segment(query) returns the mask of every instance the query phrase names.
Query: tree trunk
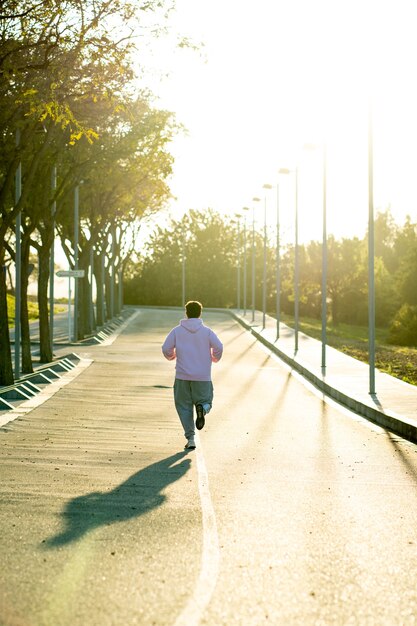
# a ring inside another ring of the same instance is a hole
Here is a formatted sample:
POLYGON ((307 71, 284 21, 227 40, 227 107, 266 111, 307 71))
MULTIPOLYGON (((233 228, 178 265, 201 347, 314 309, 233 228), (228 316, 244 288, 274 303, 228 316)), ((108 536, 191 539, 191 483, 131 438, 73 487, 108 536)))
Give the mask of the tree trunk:
POLYGON ((29 269, 30 235, 24 233, 22 237, 21 248, 21 310, 20 314, 21 330, 22 367, 22 373, 33 373, 33 367, 31 353, 31 347, 30 330, 28 308, 28 300, 27 295, 28 291, 29 269))
POLYGON ((80 261, 80 269, 83 269, 85 273, 84 278, 79 279, 79 296, 80 318, 80 331, 82 331, 82 336, 84 336, 92 333, 92 328, 90 318, 90 308, 91 304, 90 291, 90 283, 88 275, 89 265, 89 249, 85 249, 84 254, 80 261))
POLYGON ((97 326, 104 326, 104 318, 105 314, 104 307, 104 281, 102 261, 102 257, 103 253, 95 254, 94 259, 94 273, 96 280, 96 306, 97 326))
MULTIPOLYGON (((39 325, 40 337, 40 362, 45 363, 51 362, 53 359, 49 321, 48 294, 48 283, 50 276, 50 268, 49 264, 50 256, 50 250, 43 244, 38 251, 39 265, 38 288, 39 325)), ((52 302, 49 306, 53 306, 52 302)))
POLYGON ((0 248, 0 385, 11 385, 14 381, 11 352, 9 329, 6 286, 5 273, 3 269, 4 263, 4 248, 0 248))

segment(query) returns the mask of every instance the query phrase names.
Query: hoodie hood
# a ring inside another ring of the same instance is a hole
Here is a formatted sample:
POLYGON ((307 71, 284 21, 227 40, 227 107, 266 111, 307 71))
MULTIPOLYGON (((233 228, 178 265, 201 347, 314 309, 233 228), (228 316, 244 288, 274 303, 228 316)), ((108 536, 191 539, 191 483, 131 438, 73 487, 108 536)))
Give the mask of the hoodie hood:
POLYGON ((184 328, 191 333, 195 333, 199 331, 202 327, 203 326, 203 322, 201 318, 190 318, 186 319, 182 319, 180 322, 180 326, 184 328))

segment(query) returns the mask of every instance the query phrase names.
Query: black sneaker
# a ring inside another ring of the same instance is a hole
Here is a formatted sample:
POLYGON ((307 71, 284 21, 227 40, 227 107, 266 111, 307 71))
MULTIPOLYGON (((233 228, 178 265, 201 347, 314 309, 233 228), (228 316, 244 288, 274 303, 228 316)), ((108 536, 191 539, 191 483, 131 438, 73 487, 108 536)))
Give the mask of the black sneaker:
POLYGON ((196 428, 199 430, 203 429, 203 428, 205 424, 205 412, 202 405, 197 403, 196 408, 197 417, 196 422, 196 428))

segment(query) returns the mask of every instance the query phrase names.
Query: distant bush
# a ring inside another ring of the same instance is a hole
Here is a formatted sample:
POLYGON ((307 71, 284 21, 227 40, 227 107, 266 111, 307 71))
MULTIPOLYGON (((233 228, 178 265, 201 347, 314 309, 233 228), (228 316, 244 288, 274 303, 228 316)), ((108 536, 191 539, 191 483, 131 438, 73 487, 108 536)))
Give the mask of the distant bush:
POLYGON ((417 306, 413 305, 403 304, 395 316, 389 330, 388 342, 396 345, 417 347, 417 306))

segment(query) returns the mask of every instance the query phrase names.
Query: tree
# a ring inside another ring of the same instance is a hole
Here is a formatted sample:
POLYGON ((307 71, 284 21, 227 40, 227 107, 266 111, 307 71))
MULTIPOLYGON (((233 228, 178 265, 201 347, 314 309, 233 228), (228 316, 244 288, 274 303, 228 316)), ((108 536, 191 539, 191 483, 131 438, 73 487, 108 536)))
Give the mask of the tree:
MULTIPOLYGON (((0 17, 0 183, 0 265, 4 264, 8 234, 18 214, 24 215, 24 227, 36 222, 26 218, 35 205, 31 199, 40 169, 44 171, 59 160, 67 165, 59 173, 63 181, 57 198, 63 206, 70 189, 80 180, 78 166, 86 164, 79 160, 68 158, 70 151, 84 142, 87 154, 101 134, 109 133, 114 119, 127 103, 134 101, 132 83, 134 76, 132 57, 136 47, 135 37, 143 12, 160 11, 170 3, 163 0, 140 0, 136 2, 112 0, 98 0, 92 3, 87 0, 55 0, 45 3, 11 0, 2 5, 0 17), (19 161, 23 164, 23 189, 19 201, 14 200, 14 177, 19 161)), ((31 240, 39 250, 40 270, 41 358, 49 359, 48 347, 46 291, 48 272, 47 254, 52 242, 50 209, 52 201, 50 197, 44 200, 44 220, 37 222, 40 231, 31 240)), ((13 381, 8 333, 6 286, 3 271, 0 277, 0 384, 8 384, 13 381)))
MULTIPOLYGON (((134 271, 129 269, 131 277, 125 284, 125 298, 127 302, 160 305, 182 305, 182 264, 185 257, 185 289, 186 299, 201 299, 205 306, 220 307, 230 307, 236 304, 236 282, 237 234, 236 226, 230 219, 224 218, 212 210, 201 212, 192 210, 179 221, 171 220, 167 228, 157 227, 149 239, 134 271)), ((260 247, 258 257, 261 261, 260 247)))

